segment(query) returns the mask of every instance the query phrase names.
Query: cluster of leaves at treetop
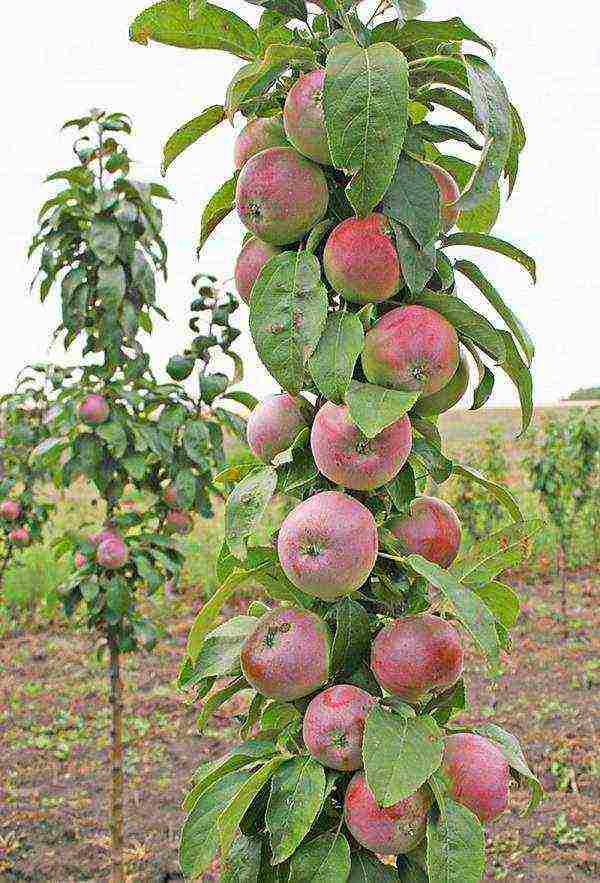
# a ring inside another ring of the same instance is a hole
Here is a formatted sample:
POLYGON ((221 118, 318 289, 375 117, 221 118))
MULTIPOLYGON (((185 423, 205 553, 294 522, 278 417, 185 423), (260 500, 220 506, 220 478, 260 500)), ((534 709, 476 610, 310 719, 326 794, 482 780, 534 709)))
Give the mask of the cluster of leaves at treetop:
POLYGON ((62 298, 64 342, 67 349, 79 335, 83 335, 85 363, 65 370, 39 365, 29 369, 35 374, 59 378, 47 400, 46 435, 34 448, 29 459, 36 469, 51 473, 56 487, 68 488, 81 477, 94 484, 106 505, 106 526, 117 530, 127 545, 130 560, 121 572, 109 574, 96 564, 94 544, 83 530, 66 535, 57 542, 56 553, 79 552, 86 560, 62 588, 63 600, 69 615, 85 600, 89 626, 104 631, 106 626, 118 634, 121 650, 133 650, 140 641, 149 647, 155 640, 153 626, 138 616, 134 599, 136 590, 154 593, 168 579, 177 579, 184 559, 168 519, 174 504, 165 501, 165 489, 172 484, 185 533, 192 527, 191 512, 209 518, 213 513, 211 497, 223 495, 212 479, 225 465, 224 430, 233 426, 242 434, 246 424, 237 414, 212 403, 240 379, 241 365, 231 346, 238 333, 229 323, 238 300, 219 291, 212 278, 205 280, 193 303, 192 329, 200 319, 207 318, 209 334, 193 341, 194 354, 200 361, 198 392, 190 395, 180 383, 158 383, 138 334, 152 331, 151 312, 164 316, 156 297, 156 271, 166 276, 167 249, 160 233, 163 216, 153 200, 170 196, 163 186, 129 180, 130 159, 112 133, 130 133, 128 117, 97 111, 66 124, 83 132, 74 146, 80 165, 51 175, 47 181, 67 181, 67 186, 45 203, 32 251, 42 248, 38 283, 42 301, 56 285, 62 298), (90 394, 102 396, 109 408, 109 418, 95 426, 81 419, 80 407, 90 394), (233 378, 209 370, 213 352, 224 350, 234 360, 233 378), (137 490, 141 502, 137 510, 122 509, 124 494, 137 490))
MULTIPOLYGON (((345 775, 325 770, 305 753, 300 736, 305 703, 272 701, 255 693, 242 723, 241 735, 255 737, 222 759, 199 768, 184 806, 189 813, 182 835, 181 862, 185 874, 196 879, 220 852, 223 881, 390 880, 476 883, 484 874, 484 832, 478 820, 458 811, 438 773, 444 734, 467 701, 463 682, 417 709, 383 698, 367 667, 370 642, 388 618, 433 609, 457 619, 486 658, 491 675, 496 675, 520 606, 517 598, 497 577, 530 551, 530 539, 542 526, 538 520, 525 521, 514 498, 500 485, 446 457, 435 421, 423 419, 413 410, 420 395, 366 383, 358 362, 366 332, 389 308, 415 303, 435 310, 454 326, 478 373, 472 409, 483 407, 493 390, 495 364, 509 375, 520 395, 524 431, 532 419, 531 339, 519 319, 474 262, 448 257, 455 247, 484 248, 519 262, 535 281, 535 263, 522 250, 490 234, 500 211, 503 178, 512 193, 526 136, 519 114, 488 59, 494 48, 458 18, 440 22, 420 20, 426 4, 405 0, 379 5, 368 20, 352 4, 323 0, 315 16, 301 0, 268 0, 256 30, 232 12, 198 0, 164 0, 141 12, 131 25, 130 38, 143 45, 151 41, 185 48, 225 50, 245 61, 228 86, 224 102, 208 108, 177 131, 164 146, 164 171, 189 146, 224 120, 279 114, 289 91, 302 73, 321 67, 326 69, 323 104, 331 164, 323 168, 329 188, 329 210, 305 237, 265 263, 251 291, 250 328, 260 358, 283 390, 345 404, 355 424, 368 440, 408 413, 413 427, 413 453, 397 478, 376 492, 352 494, 371 510, 379 527, 379 558, 369 579, 354 596, 329 604, 303 594, 284 576, 274 545, 258 548, 251 543, 275 493, 300 501, 334 486, 317 472, 305 430, 273 466, 251 467, 226 502, 226 539, 217 565, 221 587, 201 611, 190 634, 181 683, 204 701, 199 720, 200 729, 221 704, 248 687, 240 668, 240 649, 266 607, 254 601, 247 614, 215 627, 222 607, 241 584, 252 579, 276 602, 309 609, 327 619, 334 632, 332 683, 355 683, 380 699, 367 721, 363 755, 368 782, 386 780, 398 801, 428 781, 438 803, 428 826, 427 867, 401 855, 393 872, 341 832, 345 775), (383 524, 392 513, 404 513, 430 477, 440 484, 453 476, 479 482, 507 508, 514 523, 479 543, 446 571, 418 555, 403 556, 383 524), (375 305, 344 304, 323 279, 320 260, 323 239, 340 220, 380 210, 390 220, 405 283, 397 298, 375 305), (442 233, 439 190, 425 164, 431 160, 449 172, 460 187, 458 233, 442 233), (505 324, 498 328, 456 294, 458 277, 468 279, 505 324), (464 40, 479 44, 481 55, 463 53, 464 40), (440 593, 432 609, 427 585, 440 593), (461 156, 446 151, 451 142, 460 144, 461 156), (217 678, 231 679, 212 694, 217 678), (286 812, 284 827, 274 806, 286 812)), ((492 724, 476 730, 499 744, 516 778, 533 786, 532 807, 542 794, 515 738, 492 724)), ((237 173, 219 188, 204 209, 199 247, 234 208, 237 173)))
MULTIPOLYGON (((391 219, 407 285, 401 300, 433 307, 455 326, 480 375, 472 407, 480 408, 492 393, 494 378, 489 361, 505 371, 519 390, 525 431, 532 417, 532 382, 529 368, 534 351, 529 334, 489 280, 470 259, 451 260, 447 252, 463 246, 492 250, 522 264, 535 282, 535 262, 520 249, 490 234, 501 208, 500 178, 507 178, 509 195, 515 186, 525 135, 523 124, 502 83, 487 59, 462 52, 462 40, 472 41, 491 54, 494 47, 458 18, 437 22, 419 20, 425 4, 394 3, 400 14, 395 20, 380 20, 382 8, 366 26, 356 12, 333 0, 323 0, 326 14, 311 16, 303 0, 269 2, 256 31, 235 13, 195 0, 163 0, 139 14, 131 26, 130 38, 145 45, 150 41, 193 49, 223 49, 247 61, 235 74, 222 105, 213 105, 175 132, 165 145, 163 168, 215 126, 236 116, 266 116, 280 112, 288 91, 301 73, 324 65, 327 69, 324 103, 329 142, 336 170, 329 175, 330 203, 327 217, 313 232, 305 247, 313 251, 332 225, 355 213, 361 217, 378 207, 391 219), (431 160, 448 171, 462 188, 457 232, 440 236, 439 191, 422 162, 431 160), (456 273, 470 280, 507 326, 498 329, 456 294, 456 273), (472 160, 439 149, 457 141, 472 160), (429 114, 449 114, 449 122, 429 122, 429 114), (360 113, 368 105, 369 115, 360 113)), ((199 247, 234 208, 236 174, 219 188, 204 210, 199 247)), ((267 366, 286 389, 288 384, 266 360, 267 366)))

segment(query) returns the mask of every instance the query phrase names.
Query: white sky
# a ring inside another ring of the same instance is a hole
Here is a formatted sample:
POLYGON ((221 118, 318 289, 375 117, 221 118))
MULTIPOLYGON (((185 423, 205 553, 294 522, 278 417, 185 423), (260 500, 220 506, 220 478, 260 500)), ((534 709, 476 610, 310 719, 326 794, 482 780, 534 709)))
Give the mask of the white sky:
MULTIPOLYGON (((460 14, 471 27, 493 41, 499 49, 496 65, 527 122, 529 140, 516 193, 504 208, 496 231, 538 258, 540 280, 534 289, 524 271, 504 258, 481 254, 481 264, 529 328, 537 344, 535 374, 537 403, 549 403, 579 386, 600 383, 598 282, 600 215, 598 172, 600 165, 600 46, 597 35, 600 16, 589 7, 579 15, 564 15, 545 0, 489 2, 478 0, 430 0, 430 15, 438 20, 460 14)), ((4 209, 1 216, 0 250, 6 311, 0 334, 0 388, 5 389, 25 362, 49 358, 64 361, 60 346, 48 353, 50 331, 57 323, 57 296, 43 306, 27 293, 33 267, 26 262, 26 247, 33 230, 37 211, 50 190, 41 184, 48 171, 70 165, 71 133, 58 134, 60 123, 95 106, 127 112, 135 119, 131 155, 139 162, 138 177, 159 179, 161 145, 173 130, 209 105, 222 102, 226 83, 242 62, 221 52, 189 51, 155 45, 145 48, 128 42, 128 23, 143 7, 143 0, 105 0, 93 5, 74 0, 9 4, 3 14, 5 39, 0 59, 5 134, 0 145, 0 172, 4 209)), ((188 340, 187 311, 191 293, 189 279, 198 269, 194 254, 201 211, 212 191, 231 174, 232 129, 225 123, 175 163, 166 180, 178 202, 168 207, 166 235, 170 249, 170 277, 159 298, 171 317, 169 325, 159 325, 151 348, 158 368, 188 340)), ((200 269, 230 278, 241 235, 240 224, 232 217, 220 227, 203 253, 200 269)), ((249 359, 245 387, 260 395, 273 388, 247 340, 236 347, 249 359)), ((499 405, 516 400, 510 383, 499 376, 493 402, 499 405)), ((227 0, 224 4, 253 22, 259 10, 241 0, 227 0)), ((480 296, 472 290, 466 296, 473 306, 482 307, 480 296)), ((469 248, 464 255, 477 261, 478 253, 469 248)))

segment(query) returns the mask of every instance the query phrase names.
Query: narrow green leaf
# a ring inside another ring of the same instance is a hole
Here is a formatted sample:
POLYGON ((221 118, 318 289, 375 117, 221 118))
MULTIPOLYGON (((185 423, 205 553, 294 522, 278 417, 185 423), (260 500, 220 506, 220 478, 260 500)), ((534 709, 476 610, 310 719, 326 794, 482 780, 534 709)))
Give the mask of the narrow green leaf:
POLYGON ((254 285, 250 309, 250 329, 259 357, 274 378, 289 392, 299 393, 304 383, 305 365, 317 346, 327 319, 327 291, 321 280, 321 270, 319 262, 314 255, 303 252, 285 252, 270 259, 264 267, 254 285))
POLYGON ((486 478, 483 474, 471 467, 454 463, 452 472, 455 475, 474 481, 484 487, 497 499, 502 503, 509 512, 514 521, 523 521, 523 515, 517 501, 507 488, 490 479, 486 478))
POLYGON ((452 605, 455 614, 485 655, 492 675, 498 676, 500 662, 499 646, 494 617, 489 609, 470 589, 459 582, 454 575, 418 555, 409 555, 406 560, 407 564, 441 591, 445 597, 452 605))
POLYGON ((477 266, 472 262, 465 260, 458 260, 453 267, 467 277, 481 292, 489 303, 493 306, 504 321, 521 346, 529 365, 531 364, 535 351, 533 342, 521 321, 506 304, 501 296, 477 266))
POLYGON ((381 200, 393 176, 406 134, 408 119, 408 65, 402 53, 389 43, 380 43, 364 48, 351 43, 344 43, 330 50, 327 62, 324 96, 325 119, 331 155, 335 166, 346 171, 352 178, 346 190, 350 202, 359 216, 367 215, 381 200))
POLYGON ((462 194, 457 204, 460 209, 472 209, 485 200, 492 189, 498 182, 508 159, 512 137, 512 110, 506 90, 501 80, 487 62, 477 56, 465 55, 464 61, 467 72, 476 118, 486 138, 486 144, 482 152, 480 162, 467 188, 462 194))
POLYGON ((194 773, 192 779, 193 786, 183 802, 183 809, 187 812, 191 811, 201 795, 206 791, 217 781, 232 772, 242 768, 256 766, 259 762, 270 758, 278 752, 275 743, 269 740, 248 740, 242 745, 236 747, 223 756, 203 764, 194 773))
POLYGON ((259 564, 256 568, 245 570, 235 569, 226 579, 200 611, 196 618, 188 636, 187 653, 190 658, 194 662, 202 645, 204 638, 216 620, 220 611, 239 586, 270 566, 270 562, 259 564))
POLYGON ((228 497, 225 510, 225 534, 229 547, 234 555, 242 561, 246 558, 246 541, 260 526, 265 516, 267 507, 275 491, 277 483, 277 471, 272 467, 268 466, 250 474, 244 480, 240 482, 228 497))
POLYGON ((383 806, 390 806, 414 794, 441 765, 443 750, 442 734, 433 718, 427 716, 410 718, 401 716, 377 704, 369 714, 366 722, 363 743, 363 756, 367 782, 378 803, 383 806))
POLYGON ((324 834, 312 840, 303 843, 293 855, 290 865, 289 883, 347 883, 350 871, 350 850, 347 840, 340 834, 324 834))
POLYGON ((99 260, 105 264, 112 264, 116 258, 118 253, 121 234, 118 224, 110 218, 96 216, 92 221, 88 236, 88 242, 91 249, 99 260))
POLYGON ((262 843, 260 837, 250 837, 239 834, 232 846, 226 862, 221 874, 221 883, 258 883, 261 862, 262 843))
POLYGON ((397 883, 398 879, 397 875, 391 867, 382 863, 375 855, 361 848, 352 849, 350 875, 348 879, 348 883, 397 883))
POLYGON ((343 598, 334 605, 327 618, 335 618, 335 633, 331 653, 331 669, 333 674, 340 676, 352 674, 369 652, 371 641, 370 623, 368 615, 362 606, 350 598, 343 598))
POLYGON ((412 295, 417 295, 423 290, 435 271, 436 263, 436 251, 435 242, 431 242, 422 247, 414 240, 404 225, 392 220, 391 223, 394 230, 396 245, 404 280, 412 295))
POLYGON ((516 623, 519 615, 520 607, 519 599, 515 592, 508 586, 496 581, 494 581, 482 586, 471 586, 472 590, 479 596, 490 609, 499 623, 508 630, 512 628, 516 623))
POLYGON ((355 314, 344 312, 335 312, 329 316, 316 348, 309 361, 310 373, 320 393, 328 400, 338 403, 343 402, 354 372, 355 365, 364 345, 364 331, 360 320, 355 314))
POLYGON ((410 393, 389 389, 372 384, 351 381, 346 394, 346 401, 351 417, 354 422, 367 438, 373 438, 408 412, 418 399, 420 393, 410 393))
POLYGON ((500 331, 505 346, 506 356, 504 360, 500 361, 499 365, 512 380, 518 392, 521 406, 522 418, 522 426, 520 436, 524 434, 530 425, 533 415, 533 381, 530 369, 523 360, 510 333, 506 331, 500 331))
POLYGON ((212 694, 203 704, 199 715, 196 721, 198 735, 202 735, 204 728, 217 709, 239 692, 250 687, 243 677, 237 677, 228 685, 212 694))
POLYGON ((148 8, 137 16, 130 26, 130 39, 145 46, 151 41, 187 49, 215 49, 225 51, 244 59, 251 59, 257 56, 260 50, 260 46, 257 34, 246 22, 234 13, 205 2, 197 9, 193 19, 189 15, 189 0, 164 0, 148 8))
POLYGON ((97 293, 106 310, 112 311, 117 309, 121 303, 125 295, 126 289, 126 278, 124 268, 118 263, 108 266, 102 265, 98 269, 97 293))
POLYGON ((224 183, 215 194, 211 197, 204 210, 202 215, 200 236, 197 249, 199 254, 211 234, 222 220, 233 211, 235 203, 235 191, 237 179, 235 175, 224 183))
POLYGON ((445 21, 423 21, 413 20, 408 22, 394 35, 396 28, 395 22, 387 22, 374 28, 373 39, 378 41, 389 39, 400 48, 406 48, 412 45, 423 41, 448 42, 459 42, 466 40, 477 43, 486 48, 493 54, 495 51, 493 45, 480 36, 470 28, 460 18, 456 17, 445 21))
POLYGON ((239 676, 240 672, 240 652, 246 640, 256 629, 257 622, 255 618, 250 616, 237 616, 228 620, 207 634, 195 660, 193 673, 188 685, 211 677, 239 676))
POLYGON ((285 756, 276 756, 267 762, 243 783, 233 798, 219 815, 218 821, 221 861, 226 861, 240 823, 253 800, 277 770, 286 760, 285 756))
POLYGON ((436 239, 440 229, 440 191, 435 180, 426 165, 406 154, 402 154, 395 171, 390 185, 383 198, 382 209, 385 214, 406 226, 417 243, 422 247, 436 239))
POLYGON ((460 232, 451 234, 444 239, 444 247, 469 246, 481 248, 492 251, 514 260, 526 269, 535 283, 536 281, 536 264, 535 260, 513 245, 501 239, 485 234, 460 232))
POLYGON ((265 824, 269 832, 273 865, 281 864, 293 854, 310 830, 323 804, 326 782, 324 769, 316 760, 309 756, 299 756, 286 761, 273 776, 270 795, 265 816, 265 824))
POLYGON ((170 136, 163 148, 163 158, 161 170, 164 176, 175 159, 179 156, 189 147, 225 119, 225 112, 222 105, 212 105, 206 109, 199 115, 182 126, 170 136))
POLYGON ((488 537, 472 545, 466 554, 462 555, 451 567, 452 574, 461 581, 469 577, 483 564, 491 558, 495 558, 499 553, 509 551, 516 547, 520 552, 522 561, 530 553, 530 539, 541 531, 545 525, 544 521, 538 517, 526 520, 519 518, 513 523, 493 533, 488 537))
POLYGON ((445 800, 444 805, 444 812, 430 817, 427 830, 427 864, 430 883, 479 883, 483 878, 485 866, 485 838, 483 826, 470 810, 451 800, 445 800))
POLYGON ((426 292, 416 298, 414 302, 432 309, 438 312, 452 324, 460 335, 476 344, 486 353, 501 363, 506 357, 506 351, 502 332, 497 330, 483 315, 474 310, 459 298, 453 295, 437 294, 431 294, 426 292))

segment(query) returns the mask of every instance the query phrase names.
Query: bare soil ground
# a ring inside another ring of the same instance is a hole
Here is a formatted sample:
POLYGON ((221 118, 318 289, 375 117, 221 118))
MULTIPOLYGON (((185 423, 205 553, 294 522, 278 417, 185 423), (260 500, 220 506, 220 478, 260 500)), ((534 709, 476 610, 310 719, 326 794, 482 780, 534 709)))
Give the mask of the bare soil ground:
MULTIPOLYGON (((569 582, 570 633, 563 634, 558 587, 550 581, 518 586, 525 607, 504 676, 495 690, 486 681, 480 661, 472 656, 468 667, 472 703, 479 721, 493 720, 516 733, 527 748, 529 758, 547 790, 547 799, 531 818, 520 818, 527 796, 516 792, 510 812, 489 829, 487 880, 554 882, 600 880, 600 759, 598 740, 600 670, 599 573, 573 574, 569 582)), ((0 876, 1 882, 67 883, 108 880, 107 788, 109 784, 107 690, 104 661, 96 660, 88 637, 61 630, 54 633, 8 635, 0 646, 0 876)), ((170 636, 156 653, 129 657, 125 665, 127 753, 127 880, 148 883, 180 879, 177 862, 177 833, 182 820, 180 804, 189 775, 200 762, 223 752, 235 739, 237 706, 231 703, 202 739, 194 735, 195 709, 186 707, 174 684, 192 616, 174 612, 170 636)), ((217 868, 204 881, 219 880, 217 868)))

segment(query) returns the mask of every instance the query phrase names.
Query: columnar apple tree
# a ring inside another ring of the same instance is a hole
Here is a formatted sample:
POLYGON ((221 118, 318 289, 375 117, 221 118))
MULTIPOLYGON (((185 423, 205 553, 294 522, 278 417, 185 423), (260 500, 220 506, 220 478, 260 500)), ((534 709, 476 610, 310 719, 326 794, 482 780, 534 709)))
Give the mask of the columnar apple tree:
POLYGON ((200 613, 191 631, 182 682, 205 698, 200 723, 237 691, 253 690, 239 748, 197 771, 187 798, 180 857, 185 876, 196 879, 220 855, 223 881, 473 881, 484 876, 484 824, 497 818, 508 806, 510 784, 531 785, 534 808, 542 792, 514 736, 493 724, 463 727, 454 718, 467 706, 462 662, 467 641, 485 656, 491 678, 497 677, 519 609, 518 597, 497 577, 524 556, 540 523, 525 521, 509 491, 444 455, 436 417, 464 397, 474 368, 474 410, 490 398, 496 369, 507 373, 519 392, 525 431, 531 419, 533 345, 523 325, 479 267, 465 256, 472 248, 491 250, 519 262, 535 278, 535 262, 517 247, 491 234, 505 192, 513 192, 525 138, 520 116, 492 65, 493 46, 459 19, 426 21, 424 3, 395 0, 363 13, 363 6, 322 0, 316 13, 299 0, 269 0, 256 29, 231 12, 203 2, 165 0, 140 13, 130 28, 132 40, 229 51, 245 61, 228 86, 223 104, 210 107, 171 136, 165 148, 165 168, 186 147, 225 119, 246 121, 235 143, 233 176, 221 185, 204 210, 200 245, 229 212, 236 210, 247 232, 235 271, 239 293, 249 303, 250 331, 259 356, 282 391, 255 407, 248 423, 248 442, 264 466, 251 467, 226 502, 226 539, 218 564, 221 587, 200 613), (502 501, 512 522, 462 555, 459 514, 425 493, 430 476, 438 485, 449 480, 479 482, 502 501), (252 603, 247 614, 217 625, 219 610, 240 584, 248 579, 260 584, 273 604, 252 603), (271 544, 257 548, 252 538, 275 493, 296 501, 271 544), (469 301, 476 295, 496 311, 499 322, 490 321, 469 301), (379 860, 395 855, 395 869, 379 860))
MULTIPOLYGON (((211 517, 211 496, 220 492, 211 479, 224 465, 223 428, 241 419, 222 406, 210 408, 215 398, 226 396, 229 377, 211 371, 211 352, 216 348, 228 353, 237 333, 229 321, 238 301, 231 295, 222 295, 209 278, 195 293, 191 326, 199 332, 186 352, 168 363, 171 376, 189 376, 199 362, 198 391, 189 395, 180 384, 157 382, 140 333, 152 333, 154 316, 165 317, 157 301, 156 273, 166 274, 167 247, 161 235, 162 215, 155 200, 170 197, 163 185, 142 183, 130 177, 130 159, 120 139, 131 129, 127 116, 96 110, 65 125, 80 130, 74 147, 79 163, 49 176, 62 187, 42 206, 39 229, 30 251, 42 250, 37 281, 42 300, 55 288, 60 294, 62 321, 54 337, 62 337, 66 350, 79 339, 85 362, 61 373, 62 382, 55 385, 46 419, 51 435, 32 452, 33 463, 52 472, 56 485, 67 488, 81 477, 94 484, 103 502, 104 524, 100 530, 70 533, 57 541, 56 554, 73 552, 77 569, 62 588, 65 609, 70 616, 80 607, 83 620, 97 636, 101 649, 108 648, 112 718, 112 880, 123 881, 123 777, 121 653, 154 646, 157 636, 155 626, 141 611, 139 600, 158 591, 167 579, 177 579, 184 558, 177 538, 192 531, 194 512, 211 517), (126 494, 137 490, 141 505, 134 509, 123 505, 126 494), (203 319, 220 332, 206 336, 197 323, 203 319)), ((235 372, 239 376, 239 357, 232 355, 235 372)))

